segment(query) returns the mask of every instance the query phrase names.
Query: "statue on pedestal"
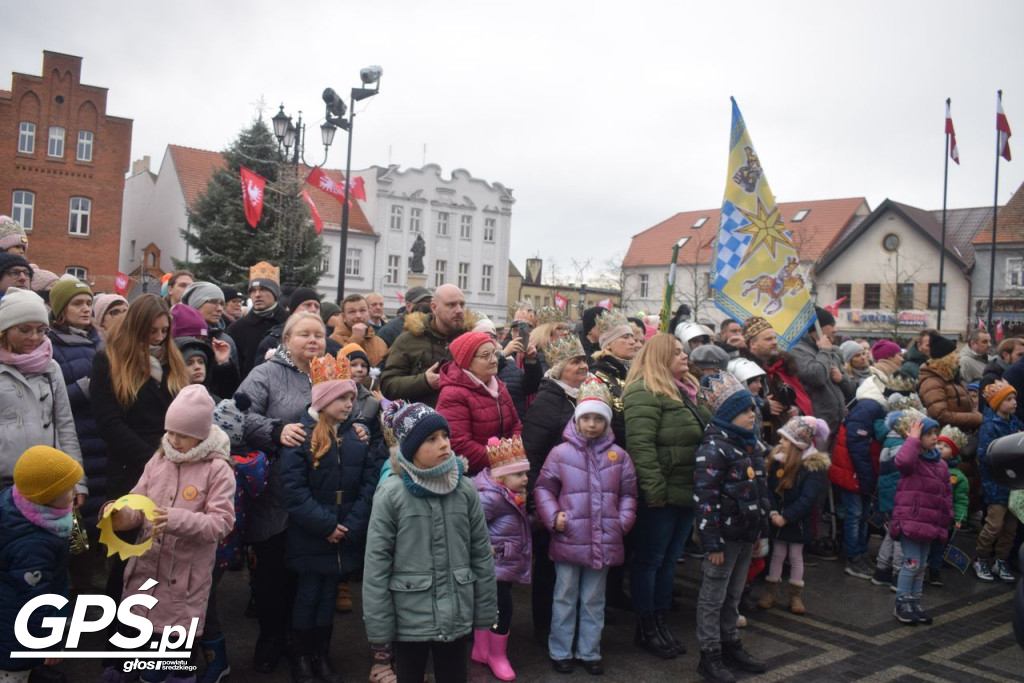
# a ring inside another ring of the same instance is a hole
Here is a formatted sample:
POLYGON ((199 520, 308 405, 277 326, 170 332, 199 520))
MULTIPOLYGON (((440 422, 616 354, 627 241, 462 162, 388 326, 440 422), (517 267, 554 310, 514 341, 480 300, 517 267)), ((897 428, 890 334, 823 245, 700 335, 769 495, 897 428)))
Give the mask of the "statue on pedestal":
POLYGON ((416 239, 411 249, 412 257, 409 263, 409 268, 412 273, 424 273, 424 267, 423 259, 426 251, 425 244, 422 234, 418 234, 416 239))

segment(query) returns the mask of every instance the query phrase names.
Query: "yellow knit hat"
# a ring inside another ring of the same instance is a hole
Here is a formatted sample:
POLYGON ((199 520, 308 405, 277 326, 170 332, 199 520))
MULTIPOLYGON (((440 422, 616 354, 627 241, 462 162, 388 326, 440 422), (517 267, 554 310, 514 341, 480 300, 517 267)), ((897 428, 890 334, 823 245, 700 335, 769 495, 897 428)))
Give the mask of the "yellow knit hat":
POLYGON ((37 445, 26 450, 19 458, 14 469, 14 483, 19 492, 29 501, 44 505, 49 503, 75 486, 83 477, 83 467, 70 456, 63 452, 47 446, 37 445))

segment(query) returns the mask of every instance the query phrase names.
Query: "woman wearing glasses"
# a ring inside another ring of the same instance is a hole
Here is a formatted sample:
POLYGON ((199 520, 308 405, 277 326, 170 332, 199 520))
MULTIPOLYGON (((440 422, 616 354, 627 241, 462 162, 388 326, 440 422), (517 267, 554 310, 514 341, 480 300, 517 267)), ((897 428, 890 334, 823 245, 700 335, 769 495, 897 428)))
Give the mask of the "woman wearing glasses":
POLYGON ((504 383, 497 378, 498 366, 498 345, 484 332, 465 332, 448 346, 454 360, 443 365, 440 370, 440 393, 436 409, 448 421, 451 432, 451 448, 458 455, 467 458, 471 475, 488 466, 486 447, 489 437, 506 438, 521 434, 522 428, 512 399, 504 383))

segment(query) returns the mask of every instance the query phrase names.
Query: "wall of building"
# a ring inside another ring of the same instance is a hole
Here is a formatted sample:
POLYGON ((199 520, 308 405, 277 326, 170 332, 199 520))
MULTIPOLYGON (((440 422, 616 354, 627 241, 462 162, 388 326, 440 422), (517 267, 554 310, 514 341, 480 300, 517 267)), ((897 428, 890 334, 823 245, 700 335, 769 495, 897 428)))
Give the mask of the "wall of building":
MULTIPOLYGON (((1014 285, 1009 270, 1024 269, 1024 243, 997 243, 995 265, 994 294, 993 319, 1008 319, 1018 322, 1024 322, 1024 286, 1014 285), (1021 264, 1016 266, 1012 261, 1021 264)), ((975 264, 972 273, 972 289, 971 314, 972 320, 978 316, 987 319, 987 302, 990 289, 991 253, 990 245, 975 244, 975 264)), ((1024 281, 1024 272, 1015 279, 1018 284, 1024 281)))

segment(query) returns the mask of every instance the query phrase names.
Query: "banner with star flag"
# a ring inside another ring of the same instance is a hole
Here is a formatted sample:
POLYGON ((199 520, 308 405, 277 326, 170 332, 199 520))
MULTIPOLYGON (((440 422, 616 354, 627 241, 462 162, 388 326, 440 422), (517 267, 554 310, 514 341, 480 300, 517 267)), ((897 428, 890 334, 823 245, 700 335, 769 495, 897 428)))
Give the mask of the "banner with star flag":
POLYGON ((791 348, 815 321, 815 312, 796 247, 784 223, 735 99, 731 97, 732 117, 726 185, 711 275, 711 286, 716 292, 714 299, 717 306, 728 315, 741 323, 751 316, 764 317, 777 333, 779 346, 783 351, 791 348))

